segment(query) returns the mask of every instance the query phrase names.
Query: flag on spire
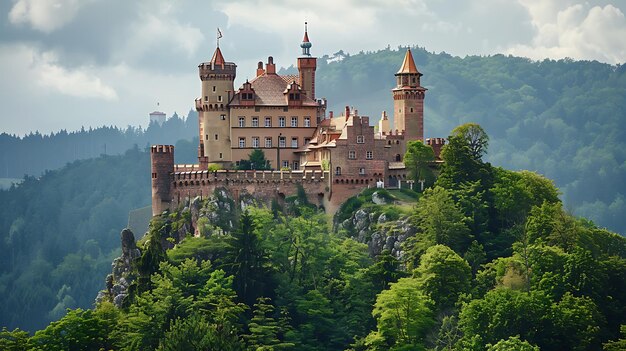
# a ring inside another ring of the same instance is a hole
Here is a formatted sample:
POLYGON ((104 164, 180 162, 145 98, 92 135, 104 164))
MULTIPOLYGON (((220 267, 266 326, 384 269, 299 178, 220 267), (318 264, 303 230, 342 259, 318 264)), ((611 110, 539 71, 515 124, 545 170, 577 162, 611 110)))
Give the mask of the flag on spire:
POLYGON ((221 31, 218 26, 217 31, 217 39, 223 38, 221 37, 223 36, 221 31))

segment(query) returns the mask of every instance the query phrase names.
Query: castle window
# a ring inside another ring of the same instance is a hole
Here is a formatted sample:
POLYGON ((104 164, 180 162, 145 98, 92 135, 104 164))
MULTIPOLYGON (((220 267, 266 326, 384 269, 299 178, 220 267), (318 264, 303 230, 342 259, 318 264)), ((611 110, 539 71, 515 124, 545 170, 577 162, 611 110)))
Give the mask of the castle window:
POLYGON ((227 115, 223 114, 221 115, 220 116, 221 121, 222 120, 226 120, 226 116, 227 115))
POLYGON ((412 108, 410 108, 410 113, 413 113, 414 111, 414 109, 412 108))
POLYGON ((293 148, 297 148, 298 146, 298 138, 296 137, 292 137, 291 142, 291 147, 293 148))
POLYGON ((279 127, 285 127, 286 123, 285 117, 279 117, 279 127))
POLYGON ((208 140, 208 134, 205 135, 205 140, 208 140))
POLYGON ((215 134, 214 136, 214 140, 218 140, 218 134, 215 134))
POLYGON ((359 173, 360 175, 364 175, 366 174, 365 169, 366 168, 359 168, 359 173))
POLYGON ((245 127, 245 117, 239 117, 238 120, 238 126, 241 127, 245 127))
POLYGON ((287 160, 283 160, 282 163, 282 168, 289 168, 289 161, 287 160))
POLYGON ((259 137, 252 137, 252 147, 255 148, 259 148, 260 146, 260 144, 259 137))
POLYGON ((271 117, 265 117, 265 122, 264 126, 267 127, 271 127, 271 117))
POLYGON ((294 170, 298 170, 299 168, 299 161, 293 161, 292 168, 294 170))
POLYGON ((219 158, 222 159, 223 158, 223 154, 221 153, 219 153, 219 158))
POLYGON ((258 122, 258 117, 252 117, 252 127, 258 127, 259 121, 258 122))
POLYGON ((220 94, 218 97, 218 102, 222 102, 222 97, 220 94))
POLYGON ((212 91, 215 92, 216 92, 216 86, 212 86, 212 91))
POLYGON ((310 117, 304 117, 304 127, 308 127, 312 126, 310 124, 310 117))
POLYGON ((208 96, 205 96, 204 99, 204 101, 208 101, 208 96))
POLYGON ((245 148, 245 139, 244 137, 240 137, 239 140, 239 148, 245 148))
POLYGON ((280 136, 279 139, 279 147, 283 148, 286 147, 286 137, 282 136, 280 136))
POLYGON ((340 176, 341 174, 341 167, 336 167, 336 170, 335 175, 340 176))
POLYGON ((152 178, 157 178, 157 173, 152 173, 152 178))
POLYGON ((364 136, 362 135, 357 135, 356 140, 356 142, 360 144, 364 143, 364 136))
POLYGON ((298 118, 296 117, 291 117, 291 127, 298 127, 298 118))
POLYGON ((348 154, 348 159, 356 159, 356 152, 354 150, 350 150, 348 154))
POLYGON ((308 144, 310 142, 310 138, 305 138, 304 141, 304 145, 308 144))
POLYGON ((267 148, 271 148, 272 146, 272 138, 270 137, 265 137, 265 147, 267 148))
POLYGON ((373 152, 371 151, 367 151, 366 154, 366 159, 373 159, 373 152))

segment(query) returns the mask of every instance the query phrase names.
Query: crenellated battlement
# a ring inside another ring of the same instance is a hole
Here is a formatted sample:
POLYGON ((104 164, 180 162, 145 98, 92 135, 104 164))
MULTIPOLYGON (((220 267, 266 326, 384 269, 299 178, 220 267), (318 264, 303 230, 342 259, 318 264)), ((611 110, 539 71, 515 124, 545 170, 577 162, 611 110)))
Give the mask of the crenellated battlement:
POLYGON ((441 151, 443 147, 446 143, 446 139, 444 138, 427 138, 426 141, 426 145, 429 145, 433 149, 436 161, 437 160, 441 160, 441 151))
POLYGON ((426 144, 431 146, 436 145, 445 145, 447 139, 438 137, 439 138, 427 138, 426 140, 426 144))
POLYGON ((215 64, 211 62, 204 62, 198 66, 199 70, 199 75, 201 80, 218 79, 227 80, 234 79, 236 75, 236 66, 234 63, 226 62, 222 64, 215 64))
POLYGON ((174 150, 174 146, 172 145, 152 145, 151 148, 151 153, 153 154, 157 153, 158 154, 165 154, 172 153, 173 155, 174 150))
POLYGON ((246 183, 250 184, 275 183, 315 183, 322 182, 328 179, 329 171, 309 170, 283 171, 259 171, 229 170, 218 170, 214 171, 200 170, 198 165, 176 165, 173 177, 173 184, 175 188, 179 187, 205 185, 216 182, 219 183, 246 183))

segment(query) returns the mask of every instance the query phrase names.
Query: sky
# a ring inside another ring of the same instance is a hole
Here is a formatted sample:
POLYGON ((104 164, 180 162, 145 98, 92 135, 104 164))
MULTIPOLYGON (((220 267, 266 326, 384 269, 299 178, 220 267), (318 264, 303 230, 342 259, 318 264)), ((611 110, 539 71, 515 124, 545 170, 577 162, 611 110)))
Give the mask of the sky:
POLYGON ((217 27, 224 34, 219 44, 226 60, 238 64, 236 87, 255 75, 256 63, 271 55, 278 66, 287 67, 293 64, 300 52, 304 21, 308 21, 313 55, 320 57, 341 50, 352 53, 409 45, 424 47, 431 52, 445 52, 459 56, 503 53, 536 59, 568 57, 583 60, 596 60, 614 65, 626 63, 626 0, 252 0, 1 0, 0 8, 0 133, 23 135, 35 131, 46 133, 107 125, 147 127, 149 113, 155 110, 186 115, 201 90, 196 65, 209 60, 215 49, 217 27))

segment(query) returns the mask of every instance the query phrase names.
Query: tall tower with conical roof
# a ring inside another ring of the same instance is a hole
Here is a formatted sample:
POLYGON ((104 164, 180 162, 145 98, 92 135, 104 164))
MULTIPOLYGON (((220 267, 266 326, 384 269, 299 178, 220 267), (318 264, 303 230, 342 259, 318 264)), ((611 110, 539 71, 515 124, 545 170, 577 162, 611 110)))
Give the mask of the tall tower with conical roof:
POLYGON ((406 53, 400 70, 395 74, 397 82, 397 86, 392 91, 394 102, 394 129, 404 134, 406 140, 424 140, 423 105, 426 89, 420 85, 420 77, 423 75, 417 70, 410 48, 406 53))
POLYGON ((234 82, 236 75, 236 65, 231 62, 226 62, 218 46, 209 62, 199 64, 199 76, 202 83, 202 96, 196 100, 196 108, 199 113, 199 135, 200 139, 198 153, 200 168, 206 169, 209 163, 220 163, 224 164, 232 162, 230 143, 230 120, 228 104, 234 92, 234 82))
POLYGON ((310 50, 312 45, 308 37, 308 33, 307 22, 305 22, 305 31, 302 43, 299 45, 302 49, 302 53, 297 62, 299 74, 299 84, 307 96, 315 101, 315 75, 317 58, 311 57, 310 50))

